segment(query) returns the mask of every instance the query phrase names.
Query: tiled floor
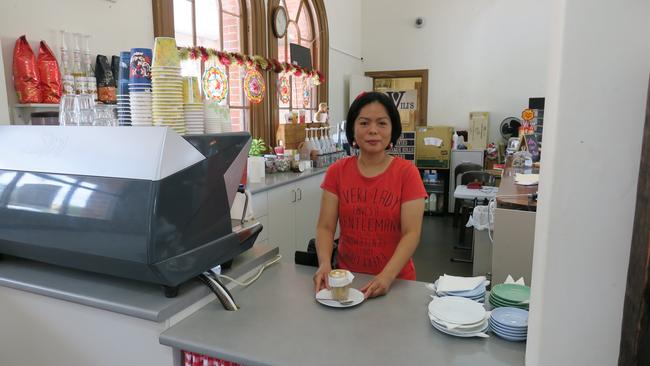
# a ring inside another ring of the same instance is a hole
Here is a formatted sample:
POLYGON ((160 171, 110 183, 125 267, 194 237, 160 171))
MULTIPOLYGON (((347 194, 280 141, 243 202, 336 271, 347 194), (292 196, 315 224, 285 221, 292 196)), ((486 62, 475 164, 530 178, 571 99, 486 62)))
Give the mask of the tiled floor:
MULTIPOLYGON (((424 218, 422 234, 420 243, 413 258, 416 269, 418 281, 432 282, 443 274, 463 276, 471 276, 472 269, 472 265, 468 263, 461 263, 449 261, 452 256, 459 257, 469 257, 469 251, 455 250, 454 246, 458 244, 458 228, 452 227, 452 215, 442 216, 425 216, 424 218)), ((470 237, 469 230, 466 237, 470 237)))

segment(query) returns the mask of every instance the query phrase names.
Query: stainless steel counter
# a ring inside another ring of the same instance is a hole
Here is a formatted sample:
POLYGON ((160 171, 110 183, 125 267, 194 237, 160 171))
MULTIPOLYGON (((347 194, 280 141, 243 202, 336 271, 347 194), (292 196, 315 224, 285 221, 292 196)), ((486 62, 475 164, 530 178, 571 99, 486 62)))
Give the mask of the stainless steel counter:
MULTIPOLYGON (((70 269, 13 257, 3 257, 0 261, 0 286, 12 288, 134 317, 157 322, 162 322, 208 295, 210 291, 196 279, 180 286, 178 297, 166 298, 160 286, 111 276, 70 269)), ((225 272, 234 277, 238 277, 269 260, 278 254, 278 248, 261 245, 257 245, 235 258, 231 271, 225 272)))
MULTIPOLYGON (((257 282, 246 288, 236 288, 233 294, 242 308, 235 312, 225 311, 220 304, 212 302, 182 321, 163 332, 160 337, 161 344, 249 365, 464 365, 471 366, 524 365, 525 344, 508 342, 493 336, 489 339, 452 337, 441 333, 432 327, 427 316, 427 305, 431 298, 424 282, 396 281, 389 295, 367 301, 356 307, 344 309, 329 308, 317 303, 314 298, 312 278, 315 268, 295 265, 286 260, 268 268, 257 282)), ((352 287, 359 288, 372 277, 365 275, 357 275, 352 287)))

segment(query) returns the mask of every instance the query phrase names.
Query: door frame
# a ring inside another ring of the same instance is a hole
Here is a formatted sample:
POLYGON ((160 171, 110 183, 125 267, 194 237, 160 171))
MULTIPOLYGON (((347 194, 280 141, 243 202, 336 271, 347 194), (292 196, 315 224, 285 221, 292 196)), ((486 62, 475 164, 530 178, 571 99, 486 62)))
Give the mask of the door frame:
POLYGON ((422 82, 421 92, 418 98, 418 102, 421 109, 420 115, 420 120, 416 122, 416 127, 421 126, 426 126, 428 121, 427 117, 428 97, 428 69, 419 69, 415 70, 402 70, 380 71, 371 71, 365 72, 365 76, 373 78, 373 89, 374 87, 374 79, 379 78, 421 78, 422 82))
POLYGON ((641 157, 637 190, 636 207, 628 271, 628 275, 625 295, 619 354, 619 366, 628 365, 650 365, 650 359, 650 311, 650 80, 649 82, 645 123, 643 135, 641 157))

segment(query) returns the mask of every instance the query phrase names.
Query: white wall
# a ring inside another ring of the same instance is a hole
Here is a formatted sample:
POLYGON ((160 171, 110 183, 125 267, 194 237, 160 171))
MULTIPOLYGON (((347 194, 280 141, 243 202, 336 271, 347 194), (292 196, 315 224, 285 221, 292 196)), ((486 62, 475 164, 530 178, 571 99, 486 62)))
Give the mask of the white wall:
POLYGON ((0 8, 0 44, 4 60, 4 72, 8 98, 0 94, 0 104, 5 105, 8 99, 10 107, 16 100, 13 83, 12 72, 13 51, 16 39, 24 33, 37 55, 40 40, 45 40, 59 58, 60 38, 59 30, 63 30, 88 34, 92 35, 90 47, 93 54, 118 55, 120 51, 127 50, 134 47, 153 47, 153 27, 152 4, 150 0, 120 0, 115 3, 99 0, 67 0, 63 1, 23 0, 2 0, 0 8))
POLYGON ((553 27, 547 112, 545 123, 539 205, 537 213, 531 306, 526 365, 617 365, 623 306, 632 233, 638 174, 650 68, 650 2, 643 0, 554 0, 553 27))
POLYGON ((348 90, 350 75, 363 75, 361 56, 361 0, 324 0, 328 19, 330 48, 329 53, 329 77, 327 81, 329 85, 330 123, 333 125, 345 119, 349 105, 348 90))
POLYGON ((520 116, 522 110, 528 106, 528 97, 544 96, 546 84, 549 14, 547 2, 535 0, 426 0, 364 0, 362 11, 363 30, 362 45, 365 71, 412 69, 429 69, 428 125, 448 125, 464 129, 468 127, 469 111, 490 111, 490 142, 500 137, 497 126, 507 116, 520 116), (414 20, 420 16, 425 18, 425 27, 418 29, 414 27, 414 20))
POLYGON ((3 56, 1 51, 0 54, 0 124, 9 124, 10 119, 9 118, 10 113, 9 112, 9 108, 8 104, 6 100, 7 98, 7 90, 6 85, 5 75, 3 71, 3 56))

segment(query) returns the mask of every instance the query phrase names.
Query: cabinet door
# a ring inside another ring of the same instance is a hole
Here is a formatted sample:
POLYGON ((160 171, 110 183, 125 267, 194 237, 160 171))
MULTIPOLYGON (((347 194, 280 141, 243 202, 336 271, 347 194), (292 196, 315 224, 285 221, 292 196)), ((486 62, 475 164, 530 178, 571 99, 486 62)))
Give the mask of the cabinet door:
POLYGON ((316 227, 319 215, 322 192, 320 185, 324 177, 323 173, 297 182, 298 198, 295 212, 296 220, 295 236, 296 246, 296 250, 306 250, 309 240, 316 237, 316 227))
POLYGON ((264 191, 266 192, 256 193, 252 195, 252 199, 250 203, 253 213, 256 219, 263 226, 262 232, 258 236, 255 243, 256 244, 260 243, 267 240, 269 235, 268 216, 268 192, 264 191))
POLYGON ((297 199, 296 184, 288 184, 268 191, 268 240, 270 245, 279 247, 280 253, 283 257, 293 260, 295 249, 294 231, 295 231, 295 217, 294 212, 297 199))

